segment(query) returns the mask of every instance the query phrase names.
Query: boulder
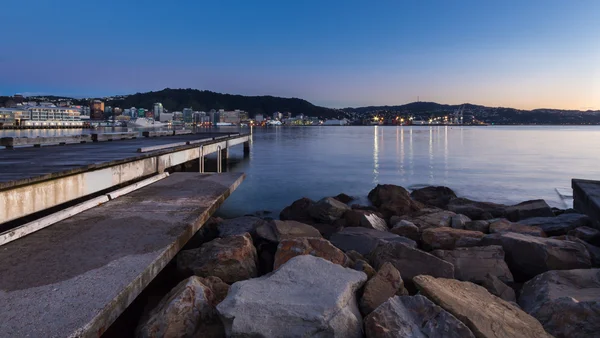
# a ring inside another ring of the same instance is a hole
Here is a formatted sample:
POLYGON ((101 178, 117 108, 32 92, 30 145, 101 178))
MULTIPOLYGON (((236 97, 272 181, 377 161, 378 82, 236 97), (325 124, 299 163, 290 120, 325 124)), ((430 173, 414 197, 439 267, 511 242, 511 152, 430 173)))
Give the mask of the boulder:
POLYGON ((362 314, 365 315, 369 314, 379 306, 390 298, 396 295, 408 295, 408 291, 404 288, 404 284, 399 271, 390 263, 384 263, 382 266, 373 278, 369 279, 365 285, 363 294, 359 304, 362 314))
POLYGON ((417 247, 417 243, 412 240, 392 233, 359 227, 348 227, 339 232, 332 235, 330 239, 331 243, 345 252, 351 250, 356 251, 362 255, 368 255, 379 243, 388 242, 400 242, 412 247, 417 247))
POLYGON ((589 254, 583 245, 575 242, 530 236, 516 233, 499 233, 487 235, 481 240, 481 245, 501 245, 505 253, 505 259, 516 281, 525 281, 541 273, 551 270, 564 270, 582 268, 590 268, 591 264, 589 254))
POLYGON ((557 337, 573 338, 582 337, 596 337, 600 331, 600 269, 577 269, 575 270, 549 271, 539 275, 524 284, 519 299, 520 306, 527 312, 539 320, 547 331, 557 337))
POLYGON ((409 281, 415 276, 425 274, 440 277, 454 278, 454 270, 453 265, 430 254, 398 242, 386 242, 377 246, 370 255, 370 261, 376 269, 379 269, 387 262, 391 263, 400 273, 405 280, 409 281))
POLYGON ((289 206, 283 209, 280 214, 280 220, 292 220, 308 224, 312 224, 313 220, 308 210, 316 202, 304 197, 300 199, 295 201, 289 206))
POLYGON ((320 223, 315 223, 311 225, 313 227, 318 230, 322 237, 328 239, 335 233, 340 231, 345 227, 344 222, 339 222, 344 220, 342 219, 336 221, 332 224, 320 223))
POLYGON ((363 255, 358 252, 353 250, 348 250, 350 251, 345 252, 347 257, 352 260, 354 261, 359 260, 367 260, 363 255))
POLYGON ((600 231, 596 229, 589 227, 585 226, 581 226, 569 231, 567 235, 572 236, 578 238, 586 242, 590 243, 591 240, 596 237, 600 236, 600 231))
POLYGON ((376 270, 369 264, 367 260, 359 259, 357 260, 353 260, 353 262, 350 267, 356 271, 360 271, 366 274, 368 279, 371 279, 376 274, 376 270))
POLYGON ((216 305, 212 291, 208 287, 201 283, 199 277, 193 276, 181 282, 166 295, 162 299, 159 303, 142 321, 136 329, 136 337, 197 337, 202 332, 207 330, 207 326, 219 325, 217 316, 214 305, 216 305))
POLYGON ((413 199, 426 205, 432 206, 443 209, 447 207, 448 203, 453 199, 457 197, 456 195, 450 188, 442 186, 430 186, 419 189, 413 190, 410 195, 413 199))
POLYGON ((262 277, 233 284, 226 299, 216 307, 225 327, 226 337, 311 337, 315 336, 328 337, 363 337, 362 320, 354 293, 367 281, 364 273, 349 269, 320 258, 308 255, 301 255, 293 258, 271 274, 262 277))
POLYGON ((477 220, 475 221, 467 222, 465 225, 465 230, 479 231, 485 233, 489 233, 490 223, 488 220, 477 220))
POLYGON ((492 294, 508 302, 516 302, 516 298, 515 291, 496 276, 488 273, 483 279, 480 283, 485 288, 492 294))
POLYGON ((540 200, 533 200, 522 202, 516 205, 510 206, 505 209, 506 214, 506 218, 511 221, 516 222, 527 218, 538 217, 553 217, 554 215, 550 206, 543 200, 539 199, 540 200))
POLYGON ((320 232, 312 226, 295 221, 288 221, 272 220, 261 225, 256 228, 256 233, 258 238, 274 243, 278 243, 285 239, 289 239, 309 237, 314 237, 321 238, 320 232))
POLYGON ((513 276, 504 260, 505 255, 501 246, 494 245, 490 246, 486 246, 463 248, 458 248, 454 250, 435 250, 431 253, 439 258, 451 263, 454 267, 455 278, 459 280, 480 283, 486 279, 486 275, 490 274, 504 281, 513 282, 513 276))
POLYGON ((431 228, 442 227, 451 227, 451 219, 457 215, 453 212, 439 209, 423 209, 419 211, 408 216, 404 216, 403 218, 408 220, 415 224, 421 231, 425 229, 431 228))
POLYGON ((365 319, 365 332, 367 338, 395 338, 399 337, 438 338, 473 338, 474 336, 468 327, 451 314, 435 304, 425 297, 421 295, 414 296, 396 296, 389 299, 369 315, 365 319))
POLYGON ((237 281, 255 277, 257 276, 257 252, 253 245, 251 236, 247 232, 244 235, 232 236, 224 238, 219 238, 207 243, 196 249, 181 251, 177 256, 177 268, 184 273, 204 277, 215 276, 227 283, 233 283, 237 281))
POLYGON ((376 230, 383 231, 387 231, 388 229, 386 221, 374 212, 367 211, 363 210, 349 210, 344 214, 344 218, 347 227, 363 227, 376 230))
POLYGON ((238 235, 242 235, 246 233, 254 234, 257 227, 266 222, 262 219, 257 217, 249 216, 244 216, 231 219, 226 219, 221 222, 217 225, 219 237, 225 237, 238 235))
POLYGON ((471 220, 470 218, 464 215, 460 214, 456 215, 451 217, 451 227, 457 229, 466 229, 466 224, 472 221, 471 220))
POLYGON ((576 237, 566 235, 568 236, 560 236, 565 238, 562 239, 564 240, 571 241, 582 245, 585 246, 590 256, 591 263, 593 267, 600 267, 600 248, 595 246, 576 237))
POLYGON ((402 187, 394 185, 389 185, 377 185, 374 189, 369 192, 368 197, 374 206, 378 207, 379 211, 383 214, 384 218, 388 219, 393 216, 402 216, 421 209, 424 206, 419 202, 412 200, 407 190, 402 187))
POLYGON ((352 209, 347 205, 342 203, 335 199, 330 197, 326 197, 318 201, 308 208, 308 211, 311 217, 317 221, 330 224, 337 220, 341 218, 345 212, 352 209))
POLYGON ((355 198, 343 193, 341 193, 336 196, 332 197, 335 199, 345 204, 347 204, 352 201, 356 199, 355 198))
POLYGON ((486 202, 475 201, 465 198, 455 198, 450 201, 447 207, 447 209, 456 213, 465 215, 474 220, 485 220, 495 218, 504 217, 506 213, 505 210, 506 206, 504 205, 486 202))
POLYGON ((213 294, 214 298, 214 303, 217 304, 224 300, 227 295, 229 291, 230 286, 222 281, 219 277, 211 276, 209 277, 198 277, 198 280, 204 285, 210 288, 213 294))
POLYGON ((462 230, 446 227, 441 227, 439 228, 431 228, 425 229, 422 233, 422 241, 427 248, 434 249, 441 249, 450 250, 459 247, 477 246, 481 238, 486 235, 478 231, 462 230))
POLYGON ((541 324, 534 318, 522 310, 517 306, 503 300, 489 293, 484 287, 468 282, 463 282, 451 279, 439 278, 428 276, 417 276, 412 279, 422 294, 466 324, 476 337, 529 337, 533 338, 550 337, 544 330, 541 324))
POLYGON ((514 223, 505 219, 499 219, 491 222, 489 228, 489 233, 501 233, 510 232, 523 234, 532 236, 543 237, 547 237, 543 230, 539 227, 535 226, 523 225, 518 223, 514 223))
POLYGON ((520 224, 540 227, 548 236, 555 236, 564 235, 571 230, 576 228, 591 225, 591 220, 587 215, 572 213, 564 213, 555 217, 538 217, 530 218, 519 221, 520 224))
POLYGON ((339 249, 334 246, 328 241, 321 238, 297 238, 282 240, 279 244, 275 256, 273 269, 277 269, 288 261, 294 257, 301 255, 311 255, 325 259, 333 263, 345 266, 349 264, 349 260, 345 254, 339 249))
MULTIPOLYGON (((418 227, 413 223, 409 221, 405 220, 399 220, 398 222, 394 223, 393 228, 389 231, 395 234, 401 236, 408 238, 414 241, 418 241, 420 238, 420 232, 418 227)), ((395 216, 391 218, 394 219, 395 216)))

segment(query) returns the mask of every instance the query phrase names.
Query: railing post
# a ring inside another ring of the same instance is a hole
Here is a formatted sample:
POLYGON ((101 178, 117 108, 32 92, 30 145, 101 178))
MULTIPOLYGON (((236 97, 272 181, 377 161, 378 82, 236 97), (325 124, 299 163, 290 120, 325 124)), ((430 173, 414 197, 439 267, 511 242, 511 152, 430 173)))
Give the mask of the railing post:
POLYGON ((222 171, 222 157, 221 146, 218 146, 217 149, 217 173, 221 173, 222 171))
POLYGON ((204 173, 205 172, 204 163, 204 154, 203 145, 200 145, 199 148, 199 171, 200 173, 204 173))

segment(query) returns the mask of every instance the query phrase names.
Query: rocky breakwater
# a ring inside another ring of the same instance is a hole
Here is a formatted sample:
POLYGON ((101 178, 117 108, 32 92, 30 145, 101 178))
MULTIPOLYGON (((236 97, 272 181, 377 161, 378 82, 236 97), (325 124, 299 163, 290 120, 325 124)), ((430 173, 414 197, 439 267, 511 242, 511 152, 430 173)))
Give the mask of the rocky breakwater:
POLYGON ((176 258, 179 282, 154 308, 147 310, 137 327, 137 337, 519 337, 588 337, 598 333, 600 320, 600 271, 594 258, 599 253, 600 232, 587 217, 572 211, 553 210, 541 199, 509 206, 460 198, 448 187, 428 187, 410 192, 397 185, 378 185, 368 194, 371 205, 352 204, 352 199, 344 194, 315 201, 305 198, 296 201, 282 211, 278 220, 246 216, 229 220, 213 219, 176 258))

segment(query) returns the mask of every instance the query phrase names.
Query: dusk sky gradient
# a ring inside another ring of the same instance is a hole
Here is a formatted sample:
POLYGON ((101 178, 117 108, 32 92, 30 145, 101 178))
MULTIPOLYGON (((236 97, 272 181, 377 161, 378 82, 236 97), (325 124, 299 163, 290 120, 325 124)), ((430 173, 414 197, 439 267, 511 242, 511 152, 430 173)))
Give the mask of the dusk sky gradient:
POLYGON ((303 98, 315 104, 331 107, 402 104, 417 100, 454 104, 466 103, 523 108, 600 109, 600 0, 456 1, 280 1, 157 1, 5 0, 0 7, 0 95, 35 93, 80 96, 98 96, 133 93, 166 88, 194 88, 241 95, 268 95, 303 98))

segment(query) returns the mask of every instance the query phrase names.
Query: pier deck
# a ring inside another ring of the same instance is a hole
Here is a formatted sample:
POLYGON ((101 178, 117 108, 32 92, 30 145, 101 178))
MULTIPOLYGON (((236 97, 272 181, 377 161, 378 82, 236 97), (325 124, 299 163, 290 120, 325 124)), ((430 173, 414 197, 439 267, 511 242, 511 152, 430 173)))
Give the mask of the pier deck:
MULTIPOLYGON (((1 337, 99 337, 164 267, 240 183, 245 175, 237 173, 211 174, 189 173, 174 173, 170 177, 67 219, 25 237, 2 246, 0 252, 0 299, 3 308, 0 315, 1 337)), ((106 152, 106 158, 113 158, 106 152)))

